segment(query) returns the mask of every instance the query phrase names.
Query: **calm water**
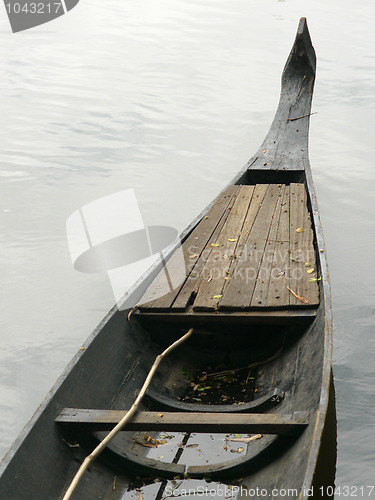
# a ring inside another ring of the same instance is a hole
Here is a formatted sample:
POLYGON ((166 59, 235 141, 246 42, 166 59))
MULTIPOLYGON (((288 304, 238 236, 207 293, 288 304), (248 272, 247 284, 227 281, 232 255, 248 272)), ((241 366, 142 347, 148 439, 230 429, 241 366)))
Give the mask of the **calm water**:
POLYGON ((334 310, 334 368, 338 418, 338 450, 337 485, 374 485, 375 455, 375 305, 374 220, 375 178, 375 33, 373 28, 374 2, 275 0, 194 1, 92 0, 81 3, 67 15, 39 28, 12 35, 4 11, 0 8, 0 95, 2 123, 0 138, 1 299, 0 364, 0 455, 4 454, 77 349, 115 301, 106 274, 83 274, 72 269, 65 233, 66 218, 76 209, 89 202, 128 187, 134 187, 146 224, 166 223, 182 230, 233 176, 258 147, 271 122, 278 100, 280 75, 295 36, 299 16, 306 15, 318 58, 318 71, 311 126, 310 155, 328 251, 334 310))

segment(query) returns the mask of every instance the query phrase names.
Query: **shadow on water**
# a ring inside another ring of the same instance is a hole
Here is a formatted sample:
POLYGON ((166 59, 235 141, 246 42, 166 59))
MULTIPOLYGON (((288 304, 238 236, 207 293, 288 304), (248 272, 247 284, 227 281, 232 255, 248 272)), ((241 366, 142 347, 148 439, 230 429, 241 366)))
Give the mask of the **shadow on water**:
POLYGON ((313 481, 313 495, 311 498, 317 499, 318 498, 330 499, 334 498, 335 478, 336 472, 337 450, 337 428, 336 405, 335 388, 334 384, 333 373, 331 372, 329 399, 326 421, 323 433, 318 460, 313 481))

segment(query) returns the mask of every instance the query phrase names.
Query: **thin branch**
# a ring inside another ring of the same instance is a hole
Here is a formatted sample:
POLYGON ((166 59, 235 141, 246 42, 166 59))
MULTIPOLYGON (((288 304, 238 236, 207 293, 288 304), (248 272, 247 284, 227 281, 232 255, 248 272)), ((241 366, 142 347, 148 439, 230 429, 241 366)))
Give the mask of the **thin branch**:
POLYGON ((245 366, 239 368, 229 369, 223 371, 210 374, 207 374, 207 378, 212 377, 224 376, 225 375, 235 373, 242 370, 256 367, 261 366, 270 362, 279 357, 282 352, 284 346, 285 338, 284 339, 282 344, 280 347, 277 352, 270 357, 264 360, 257 361, 245 366))
POLYGON ((287 121, 295 121, 305 117, 308 117, 314 114, 317 114, 317 112, 312 112, 314 113, 310 113, 294 118, 287 118, 287 121))
POLYGON ((131 419, 137 411, 138 407, 146 392, 157 369, 162 359, 168 355, 173 350, 189 338, 192 334, 194 330, 192 327, 186 334, 172 344, 160 354, 156 358, 136 399, 128 411, 122 419, 99 444, 90 455, 87 456, 81 465, 73 479, 62 500, 69 500, 89 466, 113 439, 131 419))
POLYGON ((301 296, 300 296, 293 291, 292 289, 287 286, 287 289, 291 292, 294 297, 295 297, 299 300, 305 303, 306 304, 310 303, 309 302, 308 300, 301 296))

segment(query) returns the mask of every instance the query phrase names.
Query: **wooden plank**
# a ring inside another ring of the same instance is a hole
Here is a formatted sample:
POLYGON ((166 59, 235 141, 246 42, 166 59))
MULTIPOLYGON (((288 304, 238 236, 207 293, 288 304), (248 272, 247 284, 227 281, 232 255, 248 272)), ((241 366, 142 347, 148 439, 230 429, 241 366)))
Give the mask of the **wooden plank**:
POLYGON ((235 258, 237 246, 243 230, 245 218, 248 211, 254 190, 254 186, 244 186, 240 187, 239 192, 228 217, 217 239, 217 247, 212 248, 208 258, 202 270, 198 286, 197 295, 194 302, 193 309, 197 311, 201 310, 214 311, 217 307, 224 286, 225 280, 228 275, 231 261, 235 258))
POLYGON ((290 211, 289 206, 290 190, 290 186, 286 186, 284 193, 278 229, 277 233, 276 242, 270 277, 268 292, 265 307, 289 307, 290 293, 288 289, 290 272, 290 242, 289 238, 290 226, 290 211))
MULTIPOLYGON (((309 424, 310 416, 309 412, 296 412, 292 414, 265 414, 227 413, 173 412, 150 412, 142 411, 135 414, 132 420, 124 426, 123 431, 156 431, 160 430, 172 432, 199 432, 220 433, 235 432, 288 435, 300 432, 309 424)), ((56 422, 67 424, 83 425, 91 430, 111 430, 125 415, 127 411, 64 408, 56 418, 56 422)))
POLYGON ((183 325, 187 327, 207 323, 212 324, 216 323, 232 325, 241 324, 269 324, 278 325, 308 323, 315 319, 317 314, 316 309, 304 307, 296 309, 284 309, 270 310, 265 308, 256 310, 238 310, 207 312, 192 311, 192 310, 181 312, 168 311, 164 312, 153 311, 141 312, 136 313, 140 319, 157 320, 183 325))
POLYGON ((313 233, 310 216, 307 206, 307 196, 304 184, 291 184, 290 189, 290 280, 289 289, 291 306, 315 306, 319 304, 319 290, 317 281, 309 282, 310 279, 317 278, 315 252, 313 242, 313 233), (297 298, 290 290, 303 299, 303 300, 297 298), (312 268, 314 271, 309 273, 312 268))
MULTIPOLYGON (((245 246, 249 235, 252 230, 255 220, 262 205, 268 188, 268 184, 256 184, 251 202, 244 222, 243 229, 238 245, 236 249, 236 257, 231 261, 227 278, 224 284, 223 294, 231 280, 235 279, 235 271, 238 261, 249 258, 248 257, 245 246)), ((222 302, 219 298, 219 304, 222 302)))
POLYGON ((277 236, 282 210, 282 205, 285 189, 285 185, 281 185, 279 191, 278 198, 276 201, 276 208, 272 220, 268 237, 264 251, 253 295, 251 301, 251 307, 258 307, 265 306, 267 300, 272 269, 273 261, 275 257, 275 252, 277 236))
MULTIPOLYGON (((197 226, 184 242, 183 247, 186 273, 188 276, 198 260, 202 251, 203 251, 216 227, 225 215, 229 204, 239 189, 237 185, 230 185, 213 204, 206 215, 201 220, 197 226)), ((160 296, 160 290, 165 288, 165 272, 162 270, 151 284, 145 293, 139 306, 140 310, 153 309, 167 310, 170 307, 178 294, 184 283, 168 293, 160 296)), ((167 264, 168 273, 172 275, 177 272, 181 272, 181 259, 177 252, 170 258, 167 264)))
MULTIPOLYGON (((230 214, 236 199, 236 196, 232 195, 231 199, 225 211, 223 216, 208 241, 206 246, 200 254, 199 258, 192 269, 183 285, 180 289, 171 307, 171 310, 178 311, 185 310, 190 302, 192 296, 196 294, 199 287, 201 273, 212 251, 218 247, 211 245, 218 245, 217 241, 218 237, 222 230, 224 225, 230 214)), ((198 236, 193 239, 198 241, 199 237, 198 236)), ((237 187, 239 191, 239 186, 237 186, 237 187)))
POLYGON ((248 309, 250 306, 260 267, 276 205, 281 185, 270 184, 268 188, 252 228, 245 245, 244 254, 245 258, 238 260, 237 264, 234 269, 233 276, 226 286, 220 304, 219 309, 248 309))

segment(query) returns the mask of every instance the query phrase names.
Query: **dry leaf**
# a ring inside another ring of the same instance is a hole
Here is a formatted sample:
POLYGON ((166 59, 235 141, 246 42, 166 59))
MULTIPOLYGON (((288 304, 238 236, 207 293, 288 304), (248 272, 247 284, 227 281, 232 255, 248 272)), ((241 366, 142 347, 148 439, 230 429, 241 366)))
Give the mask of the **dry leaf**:
POLYGON ((238 239, 230 238, 227 240, 230 242, 236 242, 237 240, 238 239))
POLYGON ((314 268, 311 268, 307 270, 307 273, 310 274, 314 272, 314 268))
POLYGON ((161 418, 159 417, 163 417, 163 413, 158 413, 158 417, 161 418))
POLYGON ((245 450, 243 449, 245 448, 239 447, 237 451, 239 453, 240 453, 245 450))
POLYGON ((295 230, 297 233, 300 233, 304 231, 303 228, 300 227, 295 230))
POLYGON ((193 254, 189 256, 189 259, 194 259, 192 258, 198 257, 198 254, 193 254))
POLYGON ((231 438, 226 440, 229 441, 233 441, 240 442, 249 443, 255 440, 262 438, 264 436, 261 434, 257 434, 255 435, 250 437, 236 438, 231 438))
POLYGON ((305 266, 308 267, 312 266, 311 265, 309 262, 305 262, 305 266))
POLYGON ((132 440, 138 444, 145 447, 154 448, 158 446, 155 444, 147 443, 143 443, 135 438, 133 437, 132 436, 132 440))
POLYGON ((219 294, 220 295, 215 295, 214 294, 213 299, 219 299, 223 296, 219 294))

